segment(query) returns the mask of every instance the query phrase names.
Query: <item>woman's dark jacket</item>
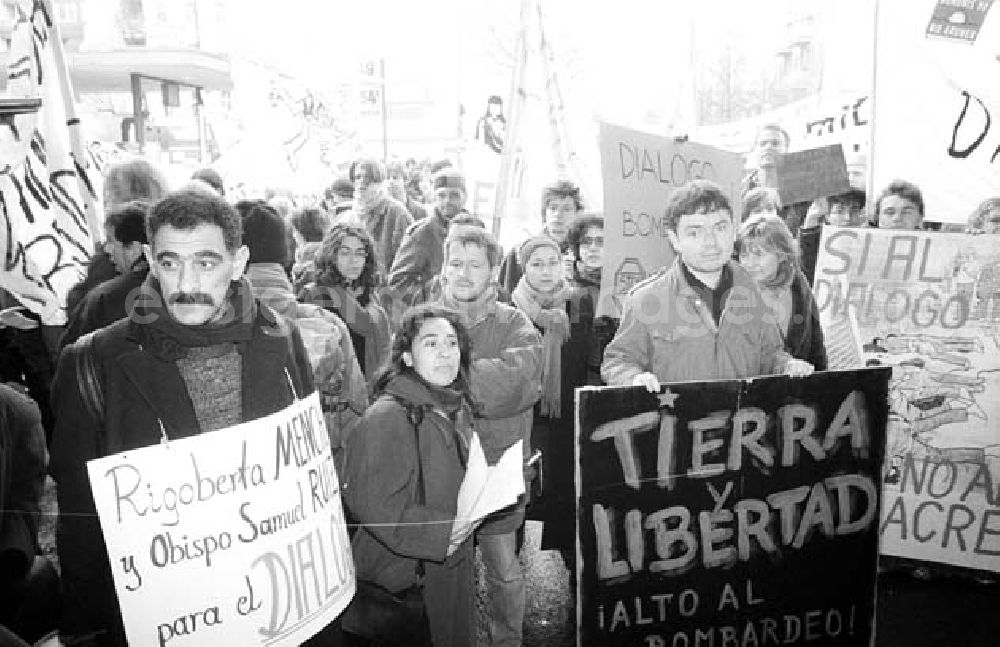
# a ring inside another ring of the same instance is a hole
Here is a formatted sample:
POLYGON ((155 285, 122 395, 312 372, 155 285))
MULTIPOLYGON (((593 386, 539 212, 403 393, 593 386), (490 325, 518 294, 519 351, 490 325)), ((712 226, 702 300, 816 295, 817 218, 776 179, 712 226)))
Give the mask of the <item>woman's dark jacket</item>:
POLYGON ((471 536, 450 556, 446 556, 457 508, 457 496, 466 471, 462 450, 471 435, 471 413, 464 404, 458 415, 467 422, 454 422, 442 410, 432 391, 412 374, 402 374, 392 379, 378 399, 370 406, 348 440, 344 492, 346 506, 360 526, 352 541, 357 577, 395 592, 407 589, 421 580, 434 646, 474 644, 473 614, 474 608, 473 542, 471 536), (416 429, 403 402, 422 411, 416 429), (423 503, 418 502, 418 469, 423 469, 423 503), (424 572, 421 579, 416 570, 421 560, 424 572))
POLYGON ((818 371, 827 370, 828 365, 823 332, 820 322, 819 311, 808 281, 803 273, 800 271, 795 273, 790 288, 792 296, 792 313, 787 331, 783 331, 785 350, 794 357, 809 362, 818 371))

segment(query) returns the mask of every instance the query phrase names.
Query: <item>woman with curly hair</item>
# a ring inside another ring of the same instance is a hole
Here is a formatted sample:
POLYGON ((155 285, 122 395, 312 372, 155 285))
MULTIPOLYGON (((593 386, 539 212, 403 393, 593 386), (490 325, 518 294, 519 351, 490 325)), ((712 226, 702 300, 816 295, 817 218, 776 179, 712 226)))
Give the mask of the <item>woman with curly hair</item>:
POLYGON ((356 224, 338 223, 327 233, 315 257, 315 281, 305 286, 298 295, 299 300, 319 305, 337 314, 348 327, 358 361, 369 385, 388 357, 390 337, 390 324, 387 314, 377 298, 376 291, 380 281, 373 239, 366 229, 356 224))

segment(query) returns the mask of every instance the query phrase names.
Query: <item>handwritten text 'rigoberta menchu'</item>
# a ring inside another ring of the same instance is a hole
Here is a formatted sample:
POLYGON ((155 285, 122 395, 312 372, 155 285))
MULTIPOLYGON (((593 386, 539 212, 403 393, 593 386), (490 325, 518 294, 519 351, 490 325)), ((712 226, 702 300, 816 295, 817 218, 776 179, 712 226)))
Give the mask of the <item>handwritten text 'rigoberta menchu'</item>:
MULTIPOLYGON (((159 518, 162 526, 178 526, 183 507, 207 502, 218 497, 244 493, 266 483, 264 466, 259 462, 250 462, 247 455, 247 442, 240 443, 240 460, 233 467, 221 473, 206 473, 200 465, 198 454, 190 452, 191 472, 175 474, 179 480, 171 483, 150 483, 143 475, 141 470, 130 462, 124 461, 108 469, 104 476, 113 480, 118 524, 127 523, 129 518, 151 516, 159 518)), ((331 443, 320 418, 321 411, 310 408, 287 419, 275 428, 275 445, 272 481, 278 481, 284 468, 291 466, 302 467, 324 454, 331 443)), ((322 482, 328 475, 326 470, 313 470, 309 477, 313 496, 323 497, 329 486, 322 482)))
MULTIPOLYGON (((732 487, 713 494, 715 509, 692 512, 686 505, 675 505, 646 514, 635 508, 624 514, 625 547, 623 559, 614 554, 612 520, 623 518, 599 503, 592 506, 598 553, 598 577, 603 580, 623 577, 646 570, 670 576, 686 572, 699 556, 704 567, 715 568, 751 559, 752 541, 769 554, 776 554, 782 545, 800 549, 817 529, 827 537, 844 536, 867 530, 876 520, 878 498, 876 484, 868 474, 835 474, 814 483, 772 493, 762 498, 744 498, 725 508, 732 487), (652 534, 652 550, 647 551, 646 538, 652 534)), ((777 424, 768 425, 768 413, 757 407, 744 407, 732 412, 715 413, 686 423, 692 439, 690 456, 685 456, 685 470, 675 449, 679 419, 661 409, 601 424, 591 433, 591 442, 613 440, 627 486, 639 490, 642 477, 633 436, 659 429, 655 482, 662 488, 673 489, 680 473, 687 478, 710 479, 743 469, 744 454, 751 455, 756 469, 768 472, 777 465, 785 469, 797 465, 805 453, 818 463, 834 456, 845 442, 859 459, 869 456, 870 436, 863 394, 854 390, 844 399, 826 429, 818 429, 816 408, 800 403, 785 404, 776 411, 777 424), (708 462, 722 453, 726 461, 708 462)))

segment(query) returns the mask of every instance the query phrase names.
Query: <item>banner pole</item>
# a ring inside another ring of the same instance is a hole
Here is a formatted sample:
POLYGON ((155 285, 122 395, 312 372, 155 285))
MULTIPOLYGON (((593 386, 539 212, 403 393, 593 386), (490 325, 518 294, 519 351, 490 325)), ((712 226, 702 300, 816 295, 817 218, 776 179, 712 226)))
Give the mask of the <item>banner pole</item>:
POLYGON ((83 143, 80 122, 76 109, 73 90, 59 28, 55 19, 51 0, 42 0, 49 23, 50 46, 51 45, 64 108, 71 149, 76 164, 77 181, 80 186, 90 238, 95 246, 100 242, 101 225, 98 221, 97 210, 97 197, 85 175, 88 162, 87 152, 83 143))
MULTIPOLYGON (((871 200, 874 196, 875 186, 874 186, 876 155, 876 128, 878 109, 878 97, 877 88, 878 84, 879 20, 879 6, 880 0, 875 0, 873 11, 873 55, 870 93, 872 104, 872 115, 869 134, 869 160, 866 181, 866 192, 869 197, 866 204, 871 204, 871 200)), ((869 221, 873 215, 877 218, 877 214, 869 214, 869 221)))
POLYGON ((514 165, 514 142, 518 140, 518 133, 526 96, 524 85, 526 75, 528 28, 528 24, 532 0, 522 0, 520 10, 520 24, 516 48, 516 56, 508 102, 510 107, 509 118, 510 127, 505 134, 501 157, 499 177, 496 188, 492 229, 493 236, 499 240, 500 226, 506 215, 506 206, 508 191, 511 184, 511 176, 514 165))

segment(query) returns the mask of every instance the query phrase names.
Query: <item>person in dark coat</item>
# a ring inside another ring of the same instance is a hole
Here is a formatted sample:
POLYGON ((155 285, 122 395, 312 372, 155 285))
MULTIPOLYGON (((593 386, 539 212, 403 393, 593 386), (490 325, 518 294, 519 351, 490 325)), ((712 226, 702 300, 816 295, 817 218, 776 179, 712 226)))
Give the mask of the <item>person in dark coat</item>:
POLYGON ((432 283, 440 272, 443 260, 443 244, 448 232, 451 221, 463 211, 467 198, 466 181, 463 175, 451 168, 446 168, 436 174, 433 179, 434 203, 433 213, 429 217, 419 220, 408 228, 396 254, 393 266, 389 268, 388 285, 394 297, 409 306, 428 301, 432 283))
POLYGON ((808 362, 818 371, 827 370, 827 359, 822 328, 819 321, 819 311, 807 280, 799 267, 797 246, 787 225, 777 216, 759 215, 752 217, 741 226, 736 245, 740 264, 747 270, 757 283, 764 301, 773 315, 782 336, 785 351, 793 357, 808 362))
MULTIPOLYGON (((424 305, 407 311, 393 342, 391 361, 375 385, 376 401, 370 406, 348 444, 344 493, 346 506, 361 525, 352 541, 357 577, 398 594, 419 585, 429 627, 415 627, 407 644, 462 647, 475 644, 475 597, 472 528, 455 528, 458 492, 464 478, 473 434, 472 423, 474 408, 468 379, 472 353, 469 337, 456 312, 440 306, 424 305)), ((352 625, 353 609, 345 611, 344 628, 347 632, 366 629, 352 625)))
POLYGON ((607 315, 597 316, 604 259, 604 221, 602 216, 595 214, 586 214, 579 217, 570 228, 567 238, 568 252, 574 261, 567 282, 571 292, 571 303, 577 304, 579 314, 575 316, 583 323, 588 313, 594 317, 592 328, 593 340, 587 344, 587 384, 601 385, 600 368, 605 348, 615 335, 620 322, 618 318, 607 315))
POLYGON ((0 624, 27 641, 34 642, 55 628, 55 599, 58 588, 58 577, 52 564, 41 554, 37 539, 47 458, 44 432, 38 407, 28 396, 4 384, 0 384, 0 624))
POLYGON ((531 439, 534 448, 542 452, 542 496, 532 503, 529 515, 544 522, 541 544, 543 550, 560 549, 568 566, 573 564, 570 552, 575 536, 574 527, 574 389, 588 384, 588 366, 592 349, 599 349, 593 328, 594 317, 593 300, 586 290, 575 289, 564 279, 562 254, 558 244, 548 236, 536 236, 525 241, 519 248, 519 264, 525 271, 512 296, 512 304, 528 316, 542 337, 542 399, 535 407, 531 439))
POLYGON ((147 222, 148 245, 145 250, 151 271, 129 316, 82 338, 62 351, 53 387, 56 423, 49 470, 56 482, 59 510, 56 538, 64 583, 60 632, 64 643, 82 639, 84 644, 125 645, 126 641, 108 557, 85 467, 88 460, 223 428, 278 412, 313 391, 312 371, 298 329, 252 297, 250 285, 242 277, 249 253, 241 244, 241 221, 235 210, 219 196, 187 189, 169 195, 154 206, 147 222), (83 395, 90 383, 102 398, 83 395), (94 371, 80 372, 88 355, 94 371))
POLYGON ((128 300, 145 280, 150 268, 143 253, 143 245, 147 244, 145 222, 150 206, 146 201, 132 201, 114 209, 109 213, 105 225, 109 235, 104 246, 105 251, 112 260, 118 273, 115 277, 90 290, 83 298, 77 311, 70 320, 60 343, 61 347, 71 344, 84 334, 106 326, 127 315, 126 309, 128 300))

